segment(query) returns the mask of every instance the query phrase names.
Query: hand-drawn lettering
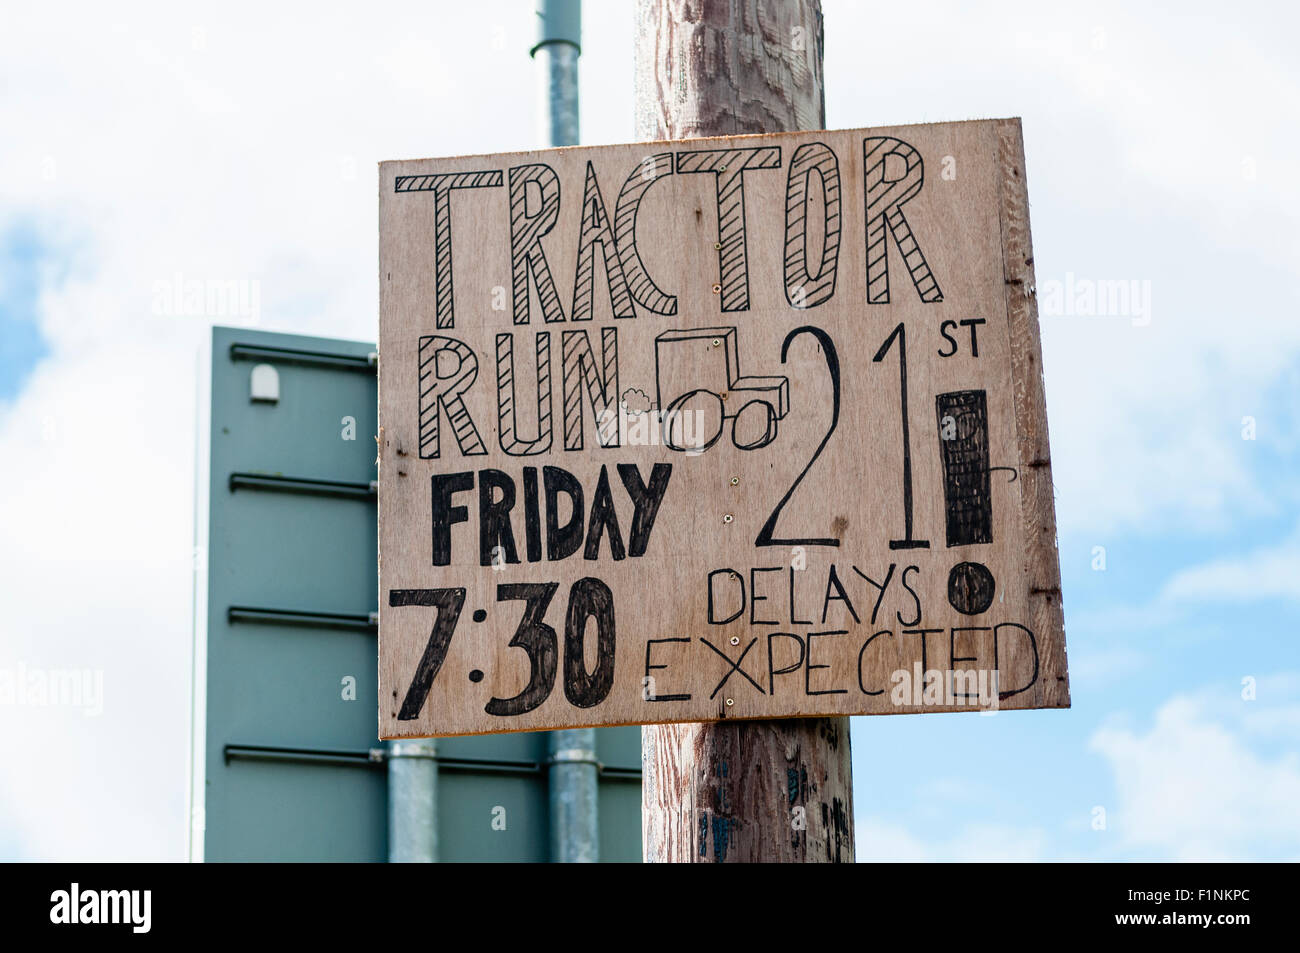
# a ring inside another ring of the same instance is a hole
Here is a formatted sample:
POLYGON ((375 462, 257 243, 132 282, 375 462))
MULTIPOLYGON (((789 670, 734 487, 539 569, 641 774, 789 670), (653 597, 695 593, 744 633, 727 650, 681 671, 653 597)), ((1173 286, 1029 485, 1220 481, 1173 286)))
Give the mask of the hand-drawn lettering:
POLYGON ((417 719, 436 676, 444 660, 466 596, 466 588, 423 589, 389 590, 389 607, 417 606, 437 607, 437 616, 424 650, 397 716, 398 721, 408 721, 417 719))
POLYGON ((613 596, 607 585, 595 577, 584 577, 571 586, 566 624, 564 665, 565 669, 564 687, 566 699, 577 708, 592 708, 604 701, 613 685, 615 670, 615 618, 613 596), (591 673, 585 670, 584 643, 588 620, 594 620, 597 640, 596 663, 591 673))
POLYGON ((787 180, 784 273, 785 293, 791 306, 804 309, 815 307, 831 299, 835 291, 841 233, 841 206, 839 165, 834 152, 823 143, 807 143, 797 148, 791 159, 787 180), (808 256, 808 218, 812 178, 815 174, 821 182, 823 241, 815 272, 810 271, 808 256))
MULTIPOLYGON (((646 644, 644 678, 650 678, 651 671, 668 669, 668 665, 656 665, 651 663, 651 652, 654 645, 670 643, 683 643, 689 645, 692 640, 688 637, 668 637, 657 639, 647 639, 646 644)), ((688 693, 666 694, 662 695, 652 692, 645 700, 653 702, 685 701, 691 699, 692 695, 688 693)))
POLYGON ((453 493, 471 490, 474 486, 474 473, 466 472, 434 474, 431 479, 432 523, 432 566, 449 566, 451 559, 451 525, 468 520, 468 507, 461 505, 452 505, 453 493))
POLYGON ((839 421, 840 409, 840 369, 838 355, 833 340, 824 330, 811 326, 802 326, 791 331, 784 340, 781 351, 781 362, 786 364, 790 345, 795 338, 803 334, 809 334, 817 341, 825 359, 832 384, 832 408, 831 421, 826 433, 809 461, 772 511, 756 538, 755 546, 840 546, 839 538, 798 538, 792 539, 774 538, 773 534, 781 513, 802 481, 825 448, 839 421))
POLYGON ((619 260, 627 280, 633 300, 651 313, 669 316, 677 313, 677 299, 661 290, 649 276, 636 246, 636 223, 641 201, 646 191, 659 179, 673 174, 673 157, 671 152, 650 156, 649 175, 645 175, 646 166, 638 165, 626 180, 616 204, 614 234, 619 260))
POLYGON ((501 553, 506 563, 519 563, 510 516, 516 497, 514 481, 504 472, 494 469, 484 469, 479 472, 480 493, 479 498, 480 566, 494 565, 493 553, 501 553), (495 498, 498 490, 501 494, 500 498, 495 498))
POLYGON ((775 676, 789 674, 799 670, 804 664, 806 657, 806 647, 803 639, 793 633, 773 631, 769 633, 767 639, 767 651, 769 663, 769 685, 768 694, 774 695, 775 676), (779 669, 775 668, 775 661, 774 640, 780 638, 795 641, 799 651, 798 659, 792 663, 779 669))
POLYGON ((597 249, 603 264, 609 289, 612 311, 615 318, 636 318, 635 311, 623 266, 618 256, 616 244, 592 164, 587 162, 575 278, 573 303, 571 311, 573 321, 591 320, 593 316, 596 279, 595 264, 597 249))
POLYGON ((503 183, 502 171, 400 176, 395 177, 395 193, 432 192, 434 196, 435 239, 434 246, 436 329, 449 329, 454 327, 453 265, 450 193, 453 189, 500 187, 503 183))
POLYGON ((437 459, 440 455, 440 415, 445 411, 462 456, 485 455, 487 451, 464 402, 464 394, 472 385, 477 376, 478 362, 472 350, 462 342, 446 336, 433 335, 419 337, 418 413, 419 417, 419 456, 423 459, 437 459))
POLYGON ((676 153, 676 168, 678 173, 714 173, 716 182, 721 306, 723 313, 749 310, 749 281, 744 199, 744 171, 754 169, 777 169, 782 164, 780 147, 766 146, 757 148, 710 150, 676 153))
POLYGON ((531 441, 518 436, 515 402, 516 384, 513 348, 513 335, 508 332, 496 336, 497 370, 498 420, 499 424, 498 441, 504 453, 514 456, 539 455, 550 451, 552 444, 552 403, 550 341, 549 331, 536 334, 537 396, 538 436, 531 441))
POLYGON ((584 429, 582 415, 582 393, 585 388, 596 424, 598 442, 605 447, 618 447, 620 436, 617 424, 619 392, 618 343, 616 327, 601 328, 602 353, 601 370, 598 369, 587 331, 566 331, 561 335, 563 344, 562 377, 565 449, 571 451, 584 449, 584 429))
POLYGON ((848 689, 828 689, 812 690, 810 685, 811 671, 818 669, 829 669, 830 665, 816 665, 812 663, 812 653, 816 638, 849 634, 847 630, 832 630, 821 632, 809 632, 807 638, 807 646, 805 672, 805 695, 810 696, 833 694, 846 694, 848 689))
POLYGON ((698 641, 705 645, 726 662, 729 666, 727 671, 710 694, 710 699, 714 698, 734 673, 739 674, 758 690, 760 694, 765 694, 764 690, 742 667, 745 658, 753 647, 758 641, 758 637, 752 638, 742 651, 739 657, 733 660, 724 652, 702 637, 698 641))
POLYGON ((890 301, 886 225, 895 240, 916 290, 923 302, 934 303, 943 301, 942 292, 902 211, 902 206, 920 193, 924 180, 924 164, 917 150, 902 140, 891 137, 868 137, 863 141, 867 244, 866 248, 868 304, 886 303, 890 301), (894 168, 897 164, 904 166, 900 172, 894 168))
POLYGON ((497 587, 497 602, 520 600, 526 602, 521 621, 508 645, 521 648, 527 653, 530 665, 529 683, 515 696, 506 699, 494 697, 487 702, 484 709, 487 714, 497 716, 516 716, 535 709, 543 703, 553 690, 558 660, 558 641, 556 631, 542 620, 558 587, 557 583, 537 583, 503 584, 497 587))
POLYGON ((528 324, 530 319, 529 276, 533 278, 545 323, 563 322, 565 318, 549 265, 541 245, 541 238, 551 231, 558 219, 560 207, 560 182, 554 171, 546 164, 527 164, 509 169, 510 222, 513 301, 513 320, 516 325, 528 324))
POLYGON ((657 463, 652 466, 649 485, 644 484, 636 464, 618 464, 617 469, 626 490, 634 505, 634 515, 628 543, 629 554, 633 557, 643 556, 646 551, 657 513, 667 489, 673 465, 665 463, 657 463))

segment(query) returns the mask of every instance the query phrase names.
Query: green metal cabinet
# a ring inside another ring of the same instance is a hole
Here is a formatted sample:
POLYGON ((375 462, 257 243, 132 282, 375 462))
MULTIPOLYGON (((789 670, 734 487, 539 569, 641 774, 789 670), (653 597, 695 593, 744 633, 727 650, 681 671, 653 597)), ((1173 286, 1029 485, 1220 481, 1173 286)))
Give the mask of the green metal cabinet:
MULTIPOLYGON (((376 380, 371 344, 217 327, 212 339, 204 760, 205 860, 382 861, 388 857, 386 773, 376 732, 377 603, 375 466, 376 380)), ((438 742, 439 859, 443 861, 546 861, 549 847, 545 733, 443 739, 438 742)), ((637 727, 598 730, 600 849, 602 861, 640 861, 640 731, 637 727)))

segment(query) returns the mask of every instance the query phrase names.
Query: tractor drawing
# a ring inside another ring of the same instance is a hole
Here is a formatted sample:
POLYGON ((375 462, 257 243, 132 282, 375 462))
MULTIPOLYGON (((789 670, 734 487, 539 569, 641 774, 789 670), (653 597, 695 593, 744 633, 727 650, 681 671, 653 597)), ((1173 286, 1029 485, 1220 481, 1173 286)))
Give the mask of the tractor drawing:
POLYGON ((737 333, 735 326, 666 331, 656 338, 656 381, 659 407, 663 414, 664 444, 670 448, 695 454, 711 448, 720 438, 728 420, 731 424, 733 444, 740 450, 755 450, 769 445, 777 435, 778 423, 789 412, 789 380, 783 376, 741 376, 738 354, 737 333))

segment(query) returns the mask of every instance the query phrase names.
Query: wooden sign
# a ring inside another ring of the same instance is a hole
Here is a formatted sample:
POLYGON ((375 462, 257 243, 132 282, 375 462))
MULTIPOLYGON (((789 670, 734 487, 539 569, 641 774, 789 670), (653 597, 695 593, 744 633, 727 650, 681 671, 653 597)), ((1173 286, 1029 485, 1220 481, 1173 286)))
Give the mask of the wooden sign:
POLYGON ((676 721, 1069 706, 1054 513, 1020 121, 1000 120, 682 141, 383 163, 380 172, 380 736, 390 738, 676 721))

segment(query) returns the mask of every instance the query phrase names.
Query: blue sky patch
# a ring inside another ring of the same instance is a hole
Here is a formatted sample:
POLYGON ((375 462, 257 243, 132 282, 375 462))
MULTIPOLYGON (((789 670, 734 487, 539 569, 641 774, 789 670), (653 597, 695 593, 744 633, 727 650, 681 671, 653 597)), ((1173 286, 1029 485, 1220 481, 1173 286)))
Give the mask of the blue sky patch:
POLYGON ((52 272, 52 252, 32 225, 19 225, 0 231, 0 400, 11 400, 17 395, 36 364, 49 353, 48 344, 41 335, 37 312, 40 295, 52 272))

